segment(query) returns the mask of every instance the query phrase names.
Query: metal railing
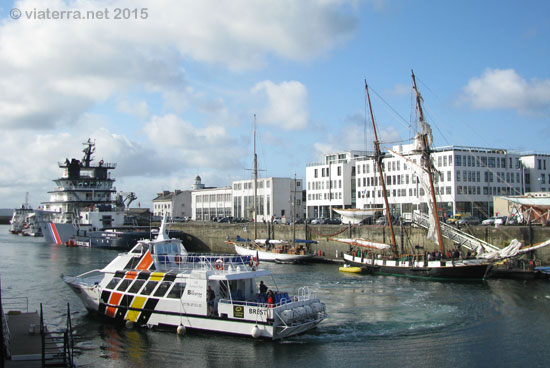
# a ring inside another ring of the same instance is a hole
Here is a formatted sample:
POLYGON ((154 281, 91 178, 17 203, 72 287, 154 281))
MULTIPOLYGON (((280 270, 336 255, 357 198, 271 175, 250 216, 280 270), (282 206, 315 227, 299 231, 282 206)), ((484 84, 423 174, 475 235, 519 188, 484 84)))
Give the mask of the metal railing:
POLYGON ((255 267, 251 256, 229 255, 195 254, 190 255, 156 254, 151 256, 159 270, 177 270, 182 272, 196 270, 214 270, 222 273, 230 271, 239 267, 241 270, 250 271, 255 267))
POLYGON ((74 360, 74 339, 72 331, 72 325, 70 313, 70 307, 67 303, 67 316, 66 325, 64 329, 53 331, 49 331, 44 323, 42 303, 40 305, 40 331, 42 343, 42 352, 41 357, 42 363, 42 367, 66 367, 71 368, 76 367, 74 360))
MULTIPOLYGON (((485 251, 489 250, 492 251, 501 249, 497 247, 460 230, 453 226, 441 222, 441 228, 442 236, 472 251, 476 251, 481 246, 485 251)), ((412 219, 415 224, 427 229, 429 228, 429 216, 415 211, 412 219)))

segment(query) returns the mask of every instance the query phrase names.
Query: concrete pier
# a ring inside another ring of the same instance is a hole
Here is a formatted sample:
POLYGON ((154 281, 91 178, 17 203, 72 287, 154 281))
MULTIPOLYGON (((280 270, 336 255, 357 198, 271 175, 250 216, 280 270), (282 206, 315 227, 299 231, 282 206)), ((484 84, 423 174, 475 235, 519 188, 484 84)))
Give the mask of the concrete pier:
MULTIPOLYGON (((349 238, 360 237, 379 242, 390 242, 389 227, 376 225, 357 226, 341 225, 307 225, 301 224, 296 226, 296 238, 317 240, 319 244, 312 244, 311 249, 317 253, 320 249, 322 254, 329 259, 341 258, 343 253, 349 250, 349 245, 328 240, 332 237, 339 238, 349 238)), ((228 239, 234 240, 237 235, 243 238, 254 238, 254 223, 229 224, 225 223, 203 222, 187 222, 169 225, 174 229, 182 230, 190 235, 187 244, 192 245, 190 251, 210 251, 228 253, 234 252, 233 248, 224 242, 228 239)), ((507 246, 513 238, 517 239, 525 244, 541 242, 550 239, 550 227, 533 226, 530 231, 528 226, 501 226, 497 228, 485 226, 473 226, 471 227, 462 227, 461 230, 469 232, 476 237, 501 248, 507 246)), ((438 249, 437 245, 426 237, 426 230, 410 226, 395 226, 395 232, 396 240, 399 250, 405 253, 411 253, 413 248, 421 252, 430 252, 438 249)), ((267 238, 287 240, 291 240, 293 232, 292 226, 262 223, 257 223, 258 238, 267 238)), ((550 264, 550 246, 539 250, 535 251, 536 258, 544 264, 550 264)), ((455 248, 451 241, 445 240, 445 246, 449 249, 455 248)))

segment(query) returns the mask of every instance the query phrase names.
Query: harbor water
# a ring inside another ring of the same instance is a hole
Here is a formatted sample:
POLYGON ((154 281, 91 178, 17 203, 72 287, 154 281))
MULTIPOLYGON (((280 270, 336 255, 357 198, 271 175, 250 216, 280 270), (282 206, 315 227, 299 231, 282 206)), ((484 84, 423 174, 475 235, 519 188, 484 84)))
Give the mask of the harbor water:
POLYGON ((61 280, 60 275, 74 275, 102 267, 116 256, 116 251, 58 246, 45 243, 43 239, 14 236, 8 233, 8 225, 0 227, 0 273, 3 297, 29 297, 29 310, 37 310, 42 302, 46 320, 51 328, 65 326, 66 306, 70 302, 74 331, 78 337, 77 365, 89 367, 162 367, 189 366, 196 367, 239 366, 288 367, 292 366, 311 367, 331 366, 346 367, 478 367, 489 366, 512 367, 522 366, 539 367, 548 366, 550 359, 550 282, 502 280, 468 283, 427 281, 396 277, 373 276, 339 273, 338 266, 325 264, 295 265, 261 264, 274 272, 276 284, 268 278, 264 280, 269 287, 294 292, 302 285, 309 285, 327 306, 329 317, 315 331, 279 342, 273 342, 233 336, 194 332, 179 337, 175 332, 118 327, 89 315, 77 297, 61 280))

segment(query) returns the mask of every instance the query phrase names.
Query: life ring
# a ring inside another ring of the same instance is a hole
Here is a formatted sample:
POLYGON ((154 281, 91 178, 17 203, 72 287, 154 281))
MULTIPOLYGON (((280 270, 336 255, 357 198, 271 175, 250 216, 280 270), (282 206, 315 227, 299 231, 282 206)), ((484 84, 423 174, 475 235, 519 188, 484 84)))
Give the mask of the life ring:
POLYGON ((219 259, 215 261, 215 269, 218 270, 223 270, 224 268, 224 263, 222 259, 219 259))
POLYGON ((179 265, 180 264, 182 263, 182 257, 179 255, 175 255, 174 259, 175 263, 179 265))

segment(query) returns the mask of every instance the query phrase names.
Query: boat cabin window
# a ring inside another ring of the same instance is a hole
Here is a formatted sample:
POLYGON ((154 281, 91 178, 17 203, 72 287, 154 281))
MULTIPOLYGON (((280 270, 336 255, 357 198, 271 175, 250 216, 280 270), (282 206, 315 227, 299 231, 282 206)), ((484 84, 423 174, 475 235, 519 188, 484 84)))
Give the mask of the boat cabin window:
POLYGON ((128 292, 137 294, 145 282, 145 280, 142 280, 138 279, 137 280, 136 279, 130 288, 128 292))
POLYGON ((154 249, 153 253, 159 255, 170 255, 181 254, 181 250, 179 244, 175 243, 160 243, 154 245, 154 249))
POLYGON ((171 282, 162 282, 157 289, 154 294, 154 296, 161 297, 162 297, 165 295, 169 288, 171 284, 171 282))
POLYGON ((122 292, 126 291, 132 281, 131 279, 123 279, 122 281, 117 288, 118 291, 122 291, 122 292))
POLYGON ((179 283, 174 283, 174 284, 167 296, 169 298, 174 298, 178 299, 182 296, 186 286, 186 283, 177 282, 179 283))
POLYGON ((158 282, 156 281, 149 281, 142 290, 140 294, 145 295, 150 295, 155 288, 158 282))
POLYGON ((115 286, 119 283, 120 279, 121 278, 116 277, 112 279, 111 280, 106 287, 106 289, 110 289, 114 290, 115 286))

